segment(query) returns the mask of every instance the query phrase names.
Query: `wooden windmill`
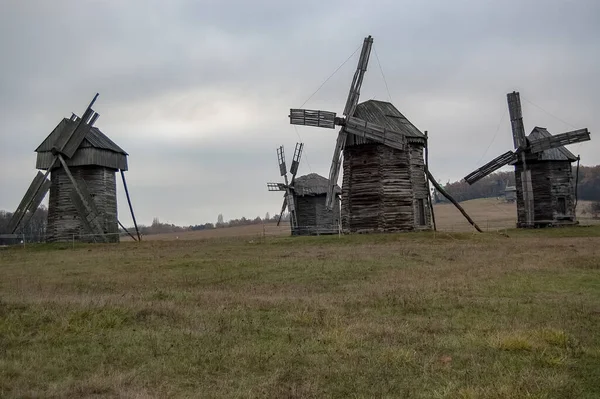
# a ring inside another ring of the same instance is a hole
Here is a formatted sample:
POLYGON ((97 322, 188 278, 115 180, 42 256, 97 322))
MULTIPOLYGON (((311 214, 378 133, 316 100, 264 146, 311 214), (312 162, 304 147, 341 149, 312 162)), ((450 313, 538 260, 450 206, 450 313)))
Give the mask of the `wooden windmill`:
POLYGON ((337 183, 340 170, 342 153, 344 154, 343 162, 344 178, 342 188, 342 227, 345 232, 362 232, 422 230, 431 228, 431 207, 423 151, 427 144, 427 137, 420 131, 390 103, 370 100, 359 104, 360 90, 369 60, 373 40, 371 35, 364 40, 357 68, 350 89, 342 117, 337 117, 336 113, 318 110, 290 109, 290 124, 333 129, 340 126, 330 170, 326 204, 331 210, 334 202, 334 189, 337 183))
POLYGON ((127 169, 127 154, 98 129, 94 125, 99 116, 92 108, 98 96, 97 93, 81 117, 74 114, 69 118, 64 118, 36 150, 37 154, 36 168, 46 172, 38 172, 8 224, 7 233, 14 234, 25 226, 49 190, 50 192, 48 211, 47 241, 69 241, 73 239, 80 241, 97 242, 119 242, 117 211, 116 186, 116 172, 120 171, 138 239, 140 236, 135 219, 124 174, 127 169))
POLYGON ((267 183, 268 191, 285 191, 284 200, 277 225, 280 224, 283 212, 289 208, 290 222, 292 235, 309 235, 332 234, 339 232, 339 195, 341 191, 338 186, 334 191, 335 198, 333 209, 328 209, 325 203, 328 186, 328 179, 313 173, 296 178, 303 147, 302 143, 297 142, 290 171, 292 180, 288 180, 283 145, 277 149, 277 153, 280 175, 284 177, 284 183, 267 183))
POLYGON ((518 91, 507 94, 515 151, 508 151, 468 175, 464 178, 467 183, 472 184, 498 169, 509 164, 515 166, 518 218, 517 227, 536 227, 575 223, 575 205, 571 163, 579 159, 564 147, 566 145, 590 140, 590 134, 588 129, 580 129, 552 136, 545 128, 535 127, 528 137, 525 133, 520 98, 518 91))

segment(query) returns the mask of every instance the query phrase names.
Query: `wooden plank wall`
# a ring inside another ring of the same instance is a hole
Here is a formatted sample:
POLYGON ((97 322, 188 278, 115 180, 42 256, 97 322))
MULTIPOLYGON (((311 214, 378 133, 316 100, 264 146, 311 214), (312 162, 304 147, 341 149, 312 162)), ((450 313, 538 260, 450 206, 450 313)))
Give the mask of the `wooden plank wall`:
MULTIPOLYGON (((73 157, 65 160, 68 166, 77 166, 92 165, 101 166, 114 169, 128 170, 127 158, 126 155, 107 150, 90 147, 80 147, 73 157)), ((55 159, 54 155, 50 152, 40 152, 37 154, 36 169, 48 169, 55 159)))
MULTIPOLYGON (((78 212, 70 197, 70 193, 73 189, 70 181, 63 168, 58 168, 51 172, 52 185, 50 189, 49 208, 47 232, 47 241, 71 241, 74 234, 77 241, 91 242, 91 237, 80 236, 90 234, 81 222, 78 212)), ((116 187, 115 170, 101 167, 73 167, 69 169, 75 178, 84 180, 97 208, 103 219, 102 224, 105 233, 118 233, 116 187)), ((119 236, 115 234, 107 237, 108 242, 119 242, 119 236)))
POLYGON ((427 189, 424 171, 423 145, 407 144, 407 151, 402 151, 379 144, 364 144, 346 147, 344 154, 344 177, 342 189, 342 227, 345 233, 408 231, 431 228, 431 219, 427 201, 427 189), (418 199, 425 199, 426 223, 423 227, 419 225, 418 210, 418 199))
POLYGON ((296 196, 296 200, 298 227, 293 233, 293 235, 308 235, 331 234, 337 233, 339 224, 339 205, 340 207, 339 197, 336 197, 333 210, 329 211, 326 207, 326 194, 312 195, 296 196))
MULTIPOLYGON (((571 171, 571 163, 568 161, 542 161, 538 162, 529 162, 527 166, 531 173, 534 202, 534 225, 539 227, 554 224, 567 224, 575 222, 573 179, 571 171), (558 201, 559 196, 565 198, 567 213, 561 215, 558 211, 559 208, 558 201)), ((526 227, 525 212, 523 198, 523 194, 520 188, 522 183, 521 180, 522 164, 515 165, 515 172, 517 192, 517 214, 518 218, 517 227, 526 227)))

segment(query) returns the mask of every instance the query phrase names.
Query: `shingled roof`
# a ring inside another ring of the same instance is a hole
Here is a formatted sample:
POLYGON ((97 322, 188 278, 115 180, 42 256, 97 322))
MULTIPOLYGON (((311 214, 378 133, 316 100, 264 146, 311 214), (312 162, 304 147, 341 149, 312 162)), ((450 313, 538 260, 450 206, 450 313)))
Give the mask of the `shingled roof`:
MULTIPOLYGON (((538 160, 566 161, 570 161, 573 162, 577 160, 576 156, 563 146, 546 150, 538 154, 538 160)), ((551 135, 546 128, 536 126, 528 136, 528 140, 534 140, 551 137, 551 135)))
MULTIPOLYGON (((298 195, 317 195, 326 194, 328 189, 329 181, 328 179, 319 175, 315 173, 310 174, 298 177, 294 181, 294 192, 298 195)), ((341 193, 341 189, 337 184, 334 191, 337 195, 341 193)))
POLYGON ((410 141, 420 141, 425 140, 425 135, 410 122, 394 105, 389 102, 374 100, 369 100, 357 105, 354 116, 372 123, 378 124, 385 128, 401 133, 410 141))
MULTIPOLYGON (((125 155, 129 155, 96 127, 92 127, 86 135, 80 147, 90 147, 106 150, 125 155)), ((78 122, 65 118, 56 126, 56 127, 36 149, 35 152, 47 152, 51 151, 54 144, 57 139, 65 129, 75 129, 78 122)))

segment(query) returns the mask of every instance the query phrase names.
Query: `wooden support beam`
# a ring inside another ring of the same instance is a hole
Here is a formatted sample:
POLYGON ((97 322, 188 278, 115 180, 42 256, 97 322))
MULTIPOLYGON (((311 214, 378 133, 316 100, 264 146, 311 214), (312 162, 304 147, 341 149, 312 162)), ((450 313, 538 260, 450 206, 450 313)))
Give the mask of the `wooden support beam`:
POLYGON ((521 152, 521 159, 523 167, 523 171, 521 173, 521 185, 522 195, 524 203, 525 217, 525 222, 527 227, 532 227, 534 224, 534 197, 531 178, 531 171, 527 169, 526 158, 525 152, 521 152))
POLYGON ((279 226, 282 219, 283 212, 284 212, 287 206, 287 194, 288 193, 284 194, 284 198, 282 208, 278 219, 277 226, 279 226))
POLYGON ((129 193, 125 177, 123 170, 120 170, 120 172, 126 195, 130 211, 134 225, 138 238, 139 241, 141 241, 141 237, 136 220, 129 193))
POLYGON ((438 191, 454 204, 456 208, 460 211, 467 220, 478 232, 483 233, 483 232, 479 227, 470 217, 466 212, 454 198, 440 185, 437 182, 428 169, 427 173, 427 177, 438 191))

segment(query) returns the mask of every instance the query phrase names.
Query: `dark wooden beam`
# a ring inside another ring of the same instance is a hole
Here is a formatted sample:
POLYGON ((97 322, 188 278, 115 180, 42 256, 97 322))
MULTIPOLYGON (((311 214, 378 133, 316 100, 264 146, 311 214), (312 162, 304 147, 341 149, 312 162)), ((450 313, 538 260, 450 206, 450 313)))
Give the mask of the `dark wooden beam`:
POLYGON ((134 225, 138 238, 139 241, 141 241, 141 237, 136 220, 129 193, 125 177, 123 170, 120 170, 120 172, 126 195, 130 211, 134 225))
POLYGON ((475 222, 471 218, 455 199, 440 185, 436 181, 429 171, 427 171, 428 178, 437 190, 455 205, 455 206, 478 232, 483 233, 483 232, 475 222))

